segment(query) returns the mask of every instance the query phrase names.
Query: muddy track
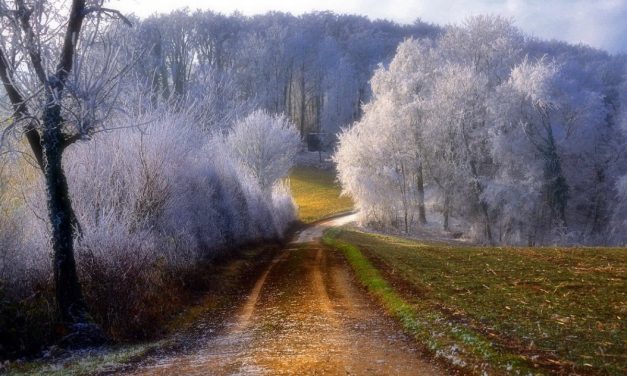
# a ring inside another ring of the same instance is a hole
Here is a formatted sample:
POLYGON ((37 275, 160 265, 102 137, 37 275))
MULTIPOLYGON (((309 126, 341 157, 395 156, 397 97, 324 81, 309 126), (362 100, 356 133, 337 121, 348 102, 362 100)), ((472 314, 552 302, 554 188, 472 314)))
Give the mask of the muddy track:
POLYGON ((341 254, 321 246, 318 240, 324 228, 346 222, 346 217, 321 223, 303 231, 294 242, 280 252, 261 275, 235 315, 215 334, 207 335, 184 351, 146 359, 132 373, 138 375, 256 375, 260 374, 281 375, 325 374, 340 375, 432 375, 444 373, 422 357, 412 342, 399 329, 397 324, 380 310, 354 281, 349 267, 341 254))

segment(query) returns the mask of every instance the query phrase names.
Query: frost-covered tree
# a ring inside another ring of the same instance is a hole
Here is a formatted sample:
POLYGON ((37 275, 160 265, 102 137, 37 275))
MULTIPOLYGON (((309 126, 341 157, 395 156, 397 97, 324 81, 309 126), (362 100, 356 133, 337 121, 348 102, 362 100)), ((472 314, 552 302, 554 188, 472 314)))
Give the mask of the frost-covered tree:
POLYGON ((431 114, 426 121, 424 136, 431 165, 445 164, 445 168, 435 168, 434 176, 444 188, 444 224, 449 220, 445 217, 450 213, 450 204, 455 205, 456 210, 472 220, 472 224, 480 224, 476 231, 479 238, 492 242, 491 222, 487 205, 483 197, 487 180, 492 172, 492 163, 486 141, 489 129, 486 119, 487 80, 485 76, 468 67, 451 65, 435 78, 434 87, 429 106, 431 114))
POLYGON ((430 214, 440 211, 444 230, 462 231, 475 240, 491 243, 542 244, 557 242, 597 243, 610 241, 609 234, 624 221, 621 177, 627 167, 624 151, 625 136, 620 130, 625 97, 621 84, 624 80, 625 58, 585 48, 538 41, 525 36, 506 19, 490 16, 469 18, 463 25, 448 27, 439 39, 425 41, 407 40, 398 47, 396 55, 389 65, 378 69, 371 80, 372 98, 364 107, 363 118, 341 133, 335 157, 344 191, 354 197, 361 209, 363 222, 412 231, 412 218, 421 217, 420 186, 425 187, 428 222, 438 221, 430 214), (412 181, 404 178, 413 175, 423 178, 412 181))
POLYGON ((19 128, 26 136, 32 153, 44 176, 49 223, 51 228, 55 287, 58 307, 63 321, 74 331, 81 334, 89 320, 76 269, 74 251, 74 240, 79 230, 62 161, 66 149, 75 142, 88 137, 101 128, 116 98, 116 86, 124 69, 115 61, 116 47, 106 48, 107 40, 104 36, 107 22, 101 22, 101 16, 114 16, 129 22, 116 11, 102 7, 100 2, 86 4, 84 0, 75 0, 68 4, 45 2, 28 3, 19 0, 11 2, 0 1, 0 22, 2 26, 2 45, 0 49, 0 78, 13 109, 5 132, 19 128))
POLYGON ((428 78, 433 72, 433 62, 429 54, 428 44, 411 40, 400 45, 396 56, 388 68, 380 67, 375 73, 371 81, 373 100, 364 107, 364 117, 349 130, 341 133, 340 138, 344 144, 353 143, 356 149, 340 148, 335 157, 340 173, 340 180, 345 183, 345 193, 351 195, 363 210, 364 221, 374 220, 384 225, 393 223, 407 232, 413 223, 426 223, 424 196, 424 165, 426 156, 422 142, 424 127, 424 101, 430 90, 430 82, 428 78), (379 201, 385 192, 395 191, 399 199, 396 203, 379 201), (354 158, 359 158, 368 169, 364 172, 362 166, 356 166, 354 158), (348 182, 358 178, 361 182, 356 185, 348 182), (361 142, 368 143, 368 147, 357 147, 361 142), (386 209, 386 204, 394 207, 386 209))
POLYGON ((369 105, 362 120, 353 127, 340 133, 338 139, 342 147, 336 152, 334 159, 338 166, 339 176, 344 185, 344 192, 353 196, 360 211, 363 222, 374 223, 384 226, 393 225, 407 230, 410 222, 410 208, 412 201, 411 167, 413 163, 413 152, 403 147, 406 134, 399 129, 400 123, 388 121, 394 112, 393 103, 386 99, 380 98, 369 105))
POLYGON ((230 149, 245 169, 258 183, 263 190, 269 192, 275 183, 280 179, 286 176, 288 172, 294 164, 296 155, 300 148, 300 136, 293 123, 283 115, 273 115, 263 110, 256 110, 241 120, 236 122, 226 137, 226 142, 230 149))
POLYGON ((500 16, 481 15, 467 18, 460 26, 452 26, 447 29, 438 43, 440 52, 444 58, 454 63, 470 67, 477 73, 485 76, 488 80, 490 86, 495 86, 508 79, 510 70, 520 59, 525 42, 525 37, 514 25, 512 20, 500 16))
MULTIPOLYGON (((173 105, 205 96, 200 88, 211 91, 213 86, 220 87, 226 77, 230 83, 223 105, 231 109, 235 102, 245 102, 249 108, 262 108, 273 113, 283 113, 296 124, 302 136, 309 132, 327 132, 333 134, 343 126, 358 119, 361 114, 360 106, 370 95, 368 81, 378 64, 390 59, 398 43, 408 36, 420 37, 437 35, 440 28, 417 21, 414 25, 403 26, 387 21, 371 21, 362 16, 338 15, 328 12, 315 12, 297 17, 287 14, 276 12, 250 17, 236 13, 228 16, 210 11, 179 10, 169 14, 152 16, 138 23, 134 46, 147 51, 135 70, 153 102, 165 102, 173 105)), ((205 123, 207 129, 214 125, 211 119, 205 123)))

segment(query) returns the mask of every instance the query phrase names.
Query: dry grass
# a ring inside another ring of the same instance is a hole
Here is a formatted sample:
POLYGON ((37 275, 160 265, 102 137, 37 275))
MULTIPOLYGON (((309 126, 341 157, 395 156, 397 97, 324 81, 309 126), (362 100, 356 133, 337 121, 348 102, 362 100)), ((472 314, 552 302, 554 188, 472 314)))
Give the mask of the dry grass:
MULTIPOLYGON (((267 244, 242 249, 234 257, 196 266, 187 270, 178 270, 176 276, 170 271, 161 271, 166 277, 156 286, 126 286, 127 294, 142 299, 132 304, 121 290, 105 291, 108 285, 96 291, 92 284, 101 281, 94 279, 84 286, 94 317, 118 343, 114 346, 71 353, 60 352, 56 357, 0 364, 0 374, 17 375, 43 374, 48 375, 74 375, 117 374, 133 363, 139 361, 151 351, 167 352, 185 345, 187 341, 200 333, 196 323, 214 320, 219 323, 223 314, 235 304, 243 291, 248 291, 260 273, 270 261, 280 246, 276 244, 267 244), (143 288, 150 289, 139 296, 135 290, 143 288), (127 322, 115 319, 126 314, 127 322), (118 303, 113 303, 117 296, 118 303)), ((104 281, 112 280, 110 275, 104 281)), ((128 283, 130 279, 121 282, 128 283)))
POLYGON ((529 367, 543 369, 547 372, 606 374, 623 374, 627 368, 625 319, 627 312, 627 250, 602 248, 514 248, 464 247, 411 241, 395 237, 369 234, 353 231, 341 231, 334 240, 340 244, 349 245, 360 251, 412 308, 417 320, 428 326, 429 330, 413 333, 429 347, 436 341, 434 352, 456 345, 459 350, 458 358, 469 364, 488 364, 493 368, 507 371, 508 366, 523 370, 529 367), (521 359, 516 364, 511 359, 521 359))
POLYGON ((293 196, 298 206, 299 218, 303 223, 311 223, 326 217, 342 212, 348 211, 353 208, 353 203, 351 198, 347 197, 340 197, 341 189, 335 179, 335 174, 334 170, 324 170, 311 167, 305 167, 299 166, 294 168, 290 176, 290 184, 293 196))

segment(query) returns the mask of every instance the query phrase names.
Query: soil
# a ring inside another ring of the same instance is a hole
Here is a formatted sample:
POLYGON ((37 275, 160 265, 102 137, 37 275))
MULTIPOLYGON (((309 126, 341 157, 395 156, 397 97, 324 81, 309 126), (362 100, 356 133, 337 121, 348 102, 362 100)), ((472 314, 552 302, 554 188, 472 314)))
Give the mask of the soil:
POLYGON ((349 217, 340 217, 304 230, 278 254, 257 280, 254 286, 237 309, 237 313, 220 325, 215 325, 214 318, 206 318, 206 323, 198 323, 199 332, 189 338, 189 344, 174 352, 156 353, 138 363, 130 373, 137 375, 327 375, 438 375, 447 373, 423 356, 411 339, 405 336, 396 322, 385 314, 381 309, 354 280, 350 267, 340 253, 326 248, 319 243, 323 229, 350 221, 349 217))

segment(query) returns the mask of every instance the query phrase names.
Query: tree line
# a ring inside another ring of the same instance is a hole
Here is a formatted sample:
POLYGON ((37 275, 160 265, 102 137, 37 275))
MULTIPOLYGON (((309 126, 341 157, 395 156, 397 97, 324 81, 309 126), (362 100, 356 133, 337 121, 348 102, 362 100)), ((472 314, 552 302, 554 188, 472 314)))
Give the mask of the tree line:
POLYGON ((208 91, 213 91, 212 100, 219 103, 210 107, 214 113, 207 125, 219 127, 232 120, 242 108, 261 108, 274 113, 283 113, 296 124, 302 136, 309 132, 325 132, 333 135, 343 126, 357 120, 361 114, 361 103, 368 100, 370 93, 368 81, 379 63, 391 59, 398 44, 407 37, 434 37, 440 32, 440 28, 417 20, 413 25, 400 25, 393 22, 380 20, 372 21, 363 16, 339 15, 329 12, 315 12, 296 17, 289 14, 275 12, 249 17, 236 13, 228 16, 210 11, 179 10, 168 14, 153 16, 139 22, 133 33, 130 44, 148 49, 137 66, 137 78, 151 90, 154 101, 190 101, 200 97, 206 106, 208 91))
POLYGON ((614 55, 582 45, 575 46, 556 41, 543 41, 525 35, 507 19, 496 16, 479 16, 468 19, 463 25, 448 27, 435 39, 410 39, 401 43, 391 63, 378 68, 371 80, 373 99, 364 106, 364 115, 359 121, 341 132, 335 157, 344 191, 356 199, 365 223, 385 229, 395 229, 410 233, 436 224, 446 231, 464 233, 468 238, 492 244, 540 245, 545 244, 624 244, 627 222, 625 182, 627 178, 627 130, 624 119, 627 112, 626 59, 624 55, 614 55))

